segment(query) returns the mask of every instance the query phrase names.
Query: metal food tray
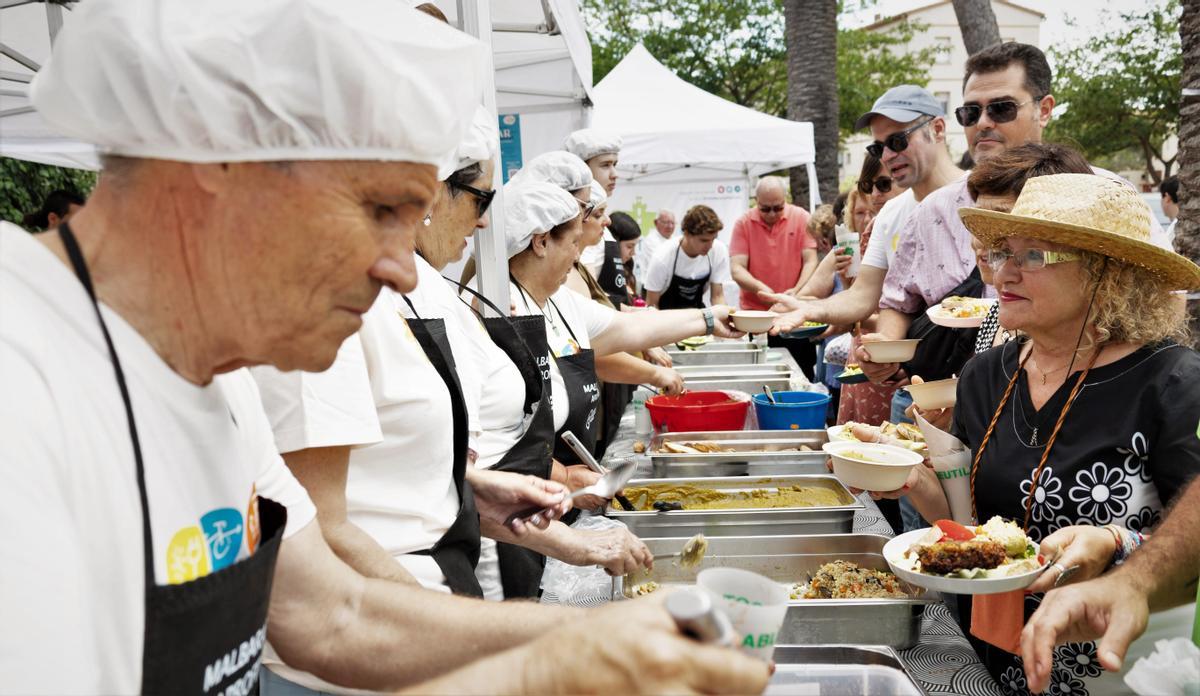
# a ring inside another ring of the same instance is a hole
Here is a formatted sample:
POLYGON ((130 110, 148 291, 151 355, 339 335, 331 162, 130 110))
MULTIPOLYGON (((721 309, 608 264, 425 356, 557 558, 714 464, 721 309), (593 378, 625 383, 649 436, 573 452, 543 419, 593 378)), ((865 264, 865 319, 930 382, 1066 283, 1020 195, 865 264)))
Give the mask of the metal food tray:
POLYGON ((695 379, 684 377, 685 388, 691 391, 738 391, 750 394, 760 393, 764 385, 775 391, 790 391, 791 379, 791 372, 768 377, 764 376, 722 379, 695 379))
POLYGON ((655 478, 686 477, 795 475, 800 474, 827 474, 826 455, 820 448, 829 440, 826 430, 745 430, 740 431, 685 432, 665 433, 653 437, 648 446, 646 454, 649 462, 648 475, 655 478), (695 454, 670 454, 657 451, 667 441, 680 442, 711 442, 734 448, 745 447, 741 451, 695 454), (781 451, 782 448, 798 447, 802 445, 812 447, 812 452, 781 451))
POLYGON ((844 505, 825 507, 754 508, 709 510, 649 511, 626 512, 613 504, 606 512, 608 516, 626 524, 633 533, 644 539, 663 537, 688 537, 698 533, 711 537, 746 536, 772 536, 806 534, 845 534, 852 530, 854 513, 866 508, 832 475, 790 475, 759 478, 749 477, 710 477, 634 479, 627 484, 627 488, 643 485, 690 484, 709 489, 740 491, 801 484, 828 488, 836 491, 844 505))
POLYGON ((753 364, 765 363, 767 359, 763 351, 753 344, 745 344, 745 347, 716 350, 707 350, 689 351, 668 349, 667 353, 672 359, 673 365, 681 366, 692 365, 731 365, 752 363, 753 364))
POLYGON ((770 376, 790 372, 792 368, 785 362, 772 362, 770 363, 745 363, 722 365, 682 365, 674 367, 682 377, 689 378, 697 377, 714 378, 729 378, 755 376, 770 376))
POLYGON ((781 696, 817 694, 824 696, 924 696, 925 692, 911 676, 895 651, 891 647, 880 645, 865 646, 851 645, 816 645, 812 646, 777 646, 773 656, 777 668, 765 692, 766 696, 781 696))
MULTIPOLYGON (((832 534, 811 536, 735 537, 710 538, 707 552, 698 568, 686 569, 673 562, 657 562, 651 572, 638 574, 632 582, 654 581, 663 584, 693 584, 698 570, 714 567, 739 568, 761 574, 788 586, 804 581, 822 565, 835 560, 849 561, 870 569, 889 570, 881 551, 888 538, 880 535, 860 534, 832 534)), ((926 605, 941 600, 937 594, 914 587, 911 599, 802 599, 790 601, 784 623, 776 642, 782 645, 856 644, 887 645, 897 649, 905 649, 915 644, 920 636, 922 617, 926 605)), ((688 538, 680 536, 673 538, 643 539, 650 551, 655 555, 679 552, 688 538)))

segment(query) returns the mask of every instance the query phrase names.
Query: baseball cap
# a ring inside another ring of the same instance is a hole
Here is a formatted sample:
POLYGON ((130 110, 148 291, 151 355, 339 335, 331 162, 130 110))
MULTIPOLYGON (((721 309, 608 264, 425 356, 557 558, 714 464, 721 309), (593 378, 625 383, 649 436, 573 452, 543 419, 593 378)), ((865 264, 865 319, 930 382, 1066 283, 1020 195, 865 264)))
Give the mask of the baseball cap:
POLYGON ((866 128, 874 116, 881 115, 901 123, 905 123, 915 120, 923 115, 936 116, 944 116, 945 112, 940 102, 926 90, 916 85, 900 85, 890 89, 875 101, 872 110, 862 115, 855 123, 855 130, 866 128))

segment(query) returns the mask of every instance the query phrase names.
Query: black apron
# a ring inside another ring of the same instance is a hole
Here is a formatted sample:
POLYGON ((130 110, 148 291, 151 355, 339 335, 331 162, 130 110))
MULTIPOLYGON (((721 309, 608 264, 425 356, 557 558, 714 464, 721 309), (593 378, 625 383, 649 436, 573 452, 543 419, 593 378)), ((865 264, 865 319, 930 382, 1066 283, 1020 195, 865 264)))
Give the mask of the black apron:
POLYGON ((709 264, 709 273, 700 278, 694 279, 689 279, 674 275, 679 256, 682 251, 681 246, 677 248, 672 267, 672 278, 667 288, 659 298, 658 306, 661 310, 695 308, 699 309, 704 307, 703 300, 703 293, 711 275, 711 260, 705 257, 709 264))
POLYGON ((626 276, 623 271, 624 267, 620 257, 620 249, 619 242, 613 241, 604 241, 604 247, 605 257, 600 270, 597 282, 614 306, 619 310, 621 304, 631 305, 626 276))
POLYGON ((216 694, 236 686, 235 692, 258 694, 258 681, 274 568, 288 513, 283 506, 264 498, 258 498, 244 522, 244 534, 252 536, 253 511, 256 507, 261 540, 250 557, 202 577, 180 584, 157 586, 144 463, 126 379, 110 335, 100 310, 85 261, 67 222, 57 228, 74 270, 91 299, 109 352, 126 415, 134 455, 141 510, 144 557, 144 624, 141 693, 216 694))
POLYGON ((465 478, 467 462, 467 417, 463 395, 455 372, 453 354, 448 341, 444 319, 421 319, 410 301, 402 295, 416 319, 405 319, 414 336, 443 381, 450 395, 453 424, 453 477, 460 501, 459 509, 455 520, 443 535, 430 549, 414 552, 419 555, 431 555, 445 576, 448 586, 454 593, 478 597, 482 597, 482 592, 475 574, 475 567, 479 560, 481 536, 479 519, 470 487, 465 478))
MULTIPOLYGON (((966 361, 974 356, 978 328, 965 329, 944 327, 934 324, 926 313, 922 312, 912 319, 906 338, 923 340, 917 345, 914 357, 903 366, 909 376, 919 375, 925 382, 946 379, 961 372, 966 361)), ((970 275, 944 297, 956 296, 981 298, 985 289, 978 268, 974 268, 970 275)))
MULTIPOLYGON (((492 469, 536 476, 550 481, 552 467, 551 442, 554 437, 553 414, 550 401, 551 387, 547 340, 544 317, 533 315, 507 318, 488 300, 468 287, 461 286, 502 316, 482 318, 483 324, 492 340, 517 366, 526 383, 526 414, 533 413, 526 432, 492 469)), ((545 555, 520 546, 497 542, 498 563, 505 599, 537 598, 540 594, 540 585, 545 563, 545 555)))

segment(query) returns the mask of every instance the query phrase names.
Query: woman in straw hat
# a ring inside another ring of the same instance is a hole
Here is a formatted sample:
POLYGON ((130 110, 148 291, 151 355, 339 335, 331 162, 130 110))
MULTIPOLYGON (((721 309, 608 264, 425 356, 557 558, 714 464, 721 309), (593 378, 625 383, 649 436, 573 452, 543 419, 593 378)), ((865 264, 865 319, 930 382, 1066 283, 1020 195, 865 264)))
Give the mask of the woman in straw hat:
MULTIPOLYGON (((1018 522, 1054 563, 1028 591, 1045 592, 1057 584, 1091 578, 1122 561, 1159 522, 1165 506, 1200 469, 1200 392, 1192 383, 1200 374, 1200 355, 1179 343, 1186 338, 1184 323, 1170 292, 1200 287, 1200 268, 1188 260, 1150 244, 1150 212, 1135 190, 1092 174, 1059 174, 1029 179, 1010 213, 974 208, 959 210, 966 227, 985 244, 1000 296, 999 323, 1022 334, 1021 338, 984 352, 968 363, 961 376, 951 431, 971 453, 970 484, 972 508, 981 523, 996 515, 1018 522)), ((1122 693, 1127 691, 1117 676, 1103 671, 1121 669, 1119 656, 1098 654, 1095 643, 1071 643, 1057 649, 1049 684, 1027 682, 1017 653, 1020 628, 1040 603, 1040 594, 1011 595, 981 595, 962 603, 962 622, 984 664, 1008 694, 1050 687, 1054 693, 1122 693)), ((932 469, 917 466, 904 489, 876 496, 907 495, 928 521, 951 517, 947 498, 932 469)), ((1187 634, 1192 608, 1156 615, 1146 636, 1131 647, 1130 657, 1150 650, 1155 638, 1187 634)))

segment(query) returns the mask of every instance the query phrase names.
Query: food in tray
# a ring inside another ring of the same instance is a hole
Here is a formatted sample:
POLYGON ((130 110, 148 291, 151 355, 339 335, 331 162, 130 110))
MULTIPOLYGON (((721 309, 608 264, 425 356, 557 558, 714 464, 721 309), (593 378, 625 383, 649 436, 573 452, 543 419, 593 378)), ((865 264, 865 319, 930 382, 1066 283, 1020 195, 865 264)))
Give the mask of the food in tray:
POLYGON ((640 440, 638 440, 633 443, 632 447, 632 451, 636 454, 643 454, 646 450, 646 443, 640 440))
MULTIPOLYGON (((753 452, 765 451, 765 448, 761 446, 731 447, 710 442, 699 441, 693 442, 678 442, 669 440, 662 443, 656 451, 661 454, 699 454, 722 453, 753 452)), ((807 445, 801 445, 793 447, 783 447, 773 448, 768 451, 787 452, 791 451, 804 452, 812 452, 817 450, 807 445)))
POLYGON ((917 452, 924 452, 927 447, 923 435, 917 426, 906 423, 894 424, 889 421, 885 421, 878 426, 874 426, 850 421, 846 423, 837 433, 837 439, 841 440, 870 442, 874 440, 875 435, 885 435, 895 439, 899 442, 887 443, 907 448, 917 452))
POLYGON ((966 579, 999 578, 1024 574, 1038 569, 1043 564, 1037 553, 1037 547, 1015 523, 995 516, 982 526, 968 527, 951 520, 939 520, 894 563, 907 570, 919 573, 966 579))
POLYGON ((713 340, 711 336, 698 336, 684 339, 676 343, 676 345, 680 350, 689 351, 696 351, 713 340))
POLYGON ((790 591, 790 599, 890 599, 911 597, 892 572, 864 568, 852 562, 838 560, 823 565, 812 576, 809 582, 793 584, 790 591))
POLYGON ((678 504, 685 510, 702 510, 841 506, 847 504, 835 489, 815 486, 794 485, 743 490, 720 490, 688 484, 653 484, 645 486, 629 487, 624 490, 625 495, 639 511, 650 511, 655 509, 655 504, 664 505, 678 504))
POLYGON ((994 301, 984 299, 958 296, 951 296, 944 299, 934 311, 942 317, 956 319, 979 318, 986 317, 994 301))
POLYGON ((653 581, 647 581, 633 586, 629 593, 632 596, 637 597, 650 594, 656 591, 660 588, 660 583, 653 581))
POLYGON ((686 542, 680 554, 678 565, 683 568, 688 569, 695 568, 700 565, 708 549, 708 539, 702 534, 696 534, 686 542))

